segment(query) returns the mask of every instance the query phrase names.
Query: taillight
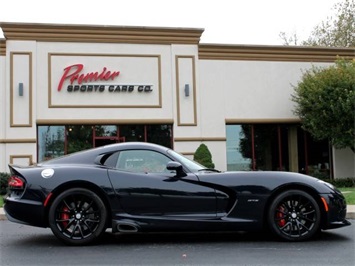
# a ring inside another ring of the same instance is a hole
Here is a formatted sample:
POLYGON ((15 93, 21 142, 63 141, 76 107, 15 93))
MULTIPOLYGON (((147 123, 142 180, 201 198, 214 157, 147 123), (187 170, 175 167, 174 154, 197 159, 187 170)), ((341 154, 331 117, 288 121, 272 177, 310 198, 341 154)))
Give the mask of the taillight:
POLYGON ((24 180, 21 178, 17 176, 11 176, 8 181, 8 185, 10 189, 24 189, 24 180))

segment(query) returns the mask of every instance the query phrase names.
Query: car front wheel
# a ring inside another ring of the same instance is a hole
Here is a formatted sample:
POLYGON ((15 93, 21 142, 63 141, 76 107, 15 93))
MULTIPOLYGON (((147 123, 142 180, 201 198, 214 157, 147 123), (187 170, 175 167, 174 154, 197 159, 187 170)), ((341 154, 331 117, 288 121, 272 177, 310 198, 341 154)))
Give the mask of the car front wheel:
POLYGON ((290 190, 282 193, 275 198, 270 207, 268 216, 268 220, 271 231, 283 240, 292 241, 303 241, 309 239, 319 232, 321 216, 319 206, 313 197, 309 194, 300 190, 290 190))
POLYGON ((73 188, 63 192, 57 197, 55 199, 49 210, 49 225, 54 235, 66 244, 71 245, 86 245, 91 243, 96 240, 104 232, 106 223, 107 211, 103 202, 99 196, 90 190, 82 188, 73 188))

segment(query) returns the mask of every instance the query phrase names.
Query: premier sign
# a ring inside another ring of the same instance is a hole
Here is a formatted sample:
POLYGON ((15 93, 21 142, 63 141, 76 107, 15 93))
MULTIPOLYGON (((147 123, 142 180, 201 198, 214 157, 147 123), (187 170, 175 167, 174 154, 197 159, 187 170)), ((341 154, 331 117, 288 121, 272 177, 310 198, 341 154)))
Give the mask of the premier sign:
POLYGON ((99 72, 95 72, 83 73, 84 64, 75 64, 64 68, 64 73, 61 78, 58 87, 58 91, 62 91, 63 83, 68 80, 71 84, 67 86, 67 92, 103 92, 107 89, 108 92, 133 92, 135 89, 139 92, 152 92, 152 85, 85 85, 93 82, 102 81, 107 81, 114 80, 120 75, 120 71, 110 71, 105 67, 99 72), (76 81, 77 85, 74 85, 76 81))
POLYGON ((96 81, 104 81, 113 80, 120 75, 120 71, 108 71, 106 67, 103 67, 102 71, 100 73, 98 72, 82 73, 84 66, 83 64, 76 64, 64 68, 64 73, 61 78, 58 87, 58 91, 61 91, 63 84, 65 80, 69 80, 71 85, 76 81, 79 85, 83 83, 91 82, 96 81))
POLYGON ((64 107, 79 108, 85 107, 112 108, 123 108, 127 107, 144 108, 160 108, 162 103, 161 64, 161 60, 160 55, 130 55, 80 54, 56 53, 54 54, 49 54, 49 73, 50 81, 48 86, 49 90, 48 104, 50 108, 60 108, 64 107))

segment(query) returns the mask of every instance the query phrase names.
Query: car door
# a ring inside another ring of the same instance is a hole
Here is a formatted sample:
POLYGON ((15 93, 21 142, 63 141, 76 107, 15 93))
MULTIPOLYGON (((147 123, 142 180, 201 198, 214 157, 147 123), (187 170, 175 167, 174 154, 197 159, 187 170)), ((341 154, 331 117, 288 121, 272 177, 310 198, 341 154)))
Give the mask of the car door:
POLYGON ((108 170, 109 176, 114 188, 122 208, 127 213, 133 215, 158 216, 182 216, 185 218, 210 218, 216 216, 216 199, 215 190, 211 188, 203 186, 195 175, 191 173, 184 177, 177 177, 175 171, 171 172, 166 169, 166 165, 171 159, 165 155, 155 151, 147 150, 129 150, 119 152, 117 159, 116 166, 108 170))

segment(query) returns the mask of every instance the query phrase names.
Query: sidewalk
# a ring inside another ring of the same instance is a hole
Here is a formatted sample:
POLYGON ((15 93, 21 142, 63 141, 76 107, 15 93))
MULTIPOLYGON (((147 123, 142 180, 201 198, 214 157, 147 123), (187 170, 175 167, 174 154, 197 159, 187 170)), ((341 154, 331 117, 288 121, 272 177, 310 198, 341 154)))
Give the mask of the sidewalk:
MULTIPOLYGON (((346 218, 349 219, 355 219, 355 205, 347 205, 347 213, 346 218)), ((0 208, 0 220, 5 220, 7 219, 4 212, 3 208, 0 208)))

